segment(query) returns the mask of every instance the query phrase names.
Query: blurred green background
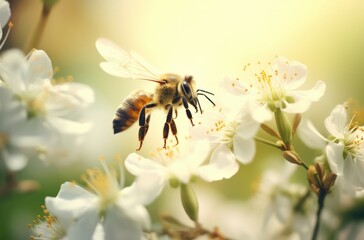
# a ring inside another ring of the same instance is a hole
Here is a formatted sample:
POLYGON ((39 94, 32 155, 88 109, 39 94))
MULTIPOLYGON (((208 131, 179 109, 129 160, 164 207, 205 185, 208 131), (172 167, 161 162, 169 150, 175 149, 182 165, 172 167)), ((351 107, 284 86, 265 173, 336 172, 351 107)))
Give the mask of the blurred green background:
MULTIPOLYGON (((61 183, 68 180, 78 180, 87 167, 97 166, 98 157, 102 155, 111 160, 117 154, 124 158, 137 147, 137 126, 124 133, 116 135, 112 134, 111 121, 116 110, 122 99, 135 89, 154 87, 153 83, 120 79, 108 75, 99 68, 99 64, 102 60, 95 47, 95 40, 100 37, 109 38, 127 50, 135 50, 161 71, 194 75, 200 88, 214 91, 225 76, 239 76, 244 65, 249 62, 268 61, 278 55, 307 64, 308 70, 308 79, 303 88, 311 88, 318 79, 324 80, 327 85, 327 92, 320 102, 314 104, 305 115, 313 120, 318 128, 323 129, 323 119, 327 116, 334 106, 352 97, 363 104, 364 48, 364 2, 360 0, 346 1, 321 1, 311 0, 301 1, 279 0, 242 1, 190 0, 180 1, 160 0, 156 1, 114 0, 59 0, 52 10, 38 48, 45 50, 52 60, 53 66, 60 67, 57 76, 73 76, 74 80, 90 85, 95 91, 97 102, 88 110, 88 118, 94 122, 94 129, 89 133, 84 149, 84 156, 80 162, 69 165, 47 165, 37 161, 31 161, 25 169, 17 174, 19 179, 31 179, 39 181, 41 189, 36 192, 25 194, 12 193, 5 198, 0 199, 0 239, 26 239, 30 236, 27 226, 41 211, 40 205, 44 203, 45 196, 56 196, 61 183)), ((279 153, 258 144, 256 159, 249 166, 242 166, 238 174, 229 180, 202 186, 215 189, 228 199, 245 199, 252 194, 252 187, 263 170, 279 159, 279 153)), ((40 19, 42 4, 41 0, 10 0, 12 15, 11 20, 14 26, 3 49, 14 48, 25 48, 40 19)), ((153 117, 153 123, 141 153, 147 154, 154 149, 156 143, 162 144, 161 132, 163 113, 153 117)), ((315 155, 297 141, 297 150, 307 158, 311 158, 315 155)), ((164 208, 156 202, 150 207, 154 220, 164 208)), ((182 125, 187 121, 180 117, 177 124, 182 125)), ((184 128, 179 126, 179 133, 184 134, 184 128)), ((3 184, 4 173, 0 173, 0 180, 3 184)), ((305 181, 304 172, 300 178, 305 181)))

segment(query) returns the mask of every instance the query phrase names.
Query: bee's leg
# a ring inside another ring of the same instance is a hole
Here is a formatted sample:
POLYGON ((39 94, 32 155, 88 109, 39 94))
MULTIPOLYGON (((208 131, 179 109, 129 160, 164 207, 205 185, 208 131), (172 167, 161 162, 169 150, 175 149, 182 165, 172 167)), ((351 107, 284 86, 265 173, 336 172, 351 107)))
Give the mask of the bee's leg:
POLYGON ((152 108, 158 105, 155 103, 151 103, 146 105, 141 109, 141 110, 139 114, 139 130, 138 137, 140 144, 138 149, 135 150, 139 151, 141 149, 143 142, 149 128, 150 114, 149 114, 146 119, 146 114, 145 112, 146 108, 152 108))
POLYGON ((173 135, 175 136, 176 140, 176 145, 180 144, 179 143, 179 141, 177 135, 177 128, 175 123, 173 119, 172 120, 170 124, 171 130, 173 135))
MULTIPOLYGON (((164 145, 163 148, 166 148, 166 142, 169 134, 169 130, 170 126, 172 128, 171 125, 172 120, 174 122, 172 118, 173 114, 173 105, 171 105, 173 104, 169 105, 169 107, 167 115, 166 121, 164 125, 163 132, 164 145)), ((172 133, 173 133, 173 129, 172 129, 172 133)))
POLYGON ((147 127, 143 126, 139 128, 138 138, 140 143, 138 149, 137 147, 136 151, 139 151, 141 148, 143 144, 143 141, 145 136, 146 130, 146 128, 147 127))
POLYGON ((184 97, 182 97, 182 99, 183 105, 186 111, 186 114, 189 119, 191 122, 192 126, 194 126, 192 115, 189 109, 188 103, 184 97))
POLYGON ((146 126, 145 131, 145 135, 146 135, 149 128, 149 124, 151 116, 151 115, 150 113, 147 117, 146 122, 145 128, 146 126))
MULTIPOLYGON (((173 106, 174 105, 180 101, 181 97, 182 96, 177 96, 179 97, 174 98, 172 102, 173 106)), ((178 113, 177 109, 174 109, 175 115, 174 119, 176 119, 178 115, 178 113)))

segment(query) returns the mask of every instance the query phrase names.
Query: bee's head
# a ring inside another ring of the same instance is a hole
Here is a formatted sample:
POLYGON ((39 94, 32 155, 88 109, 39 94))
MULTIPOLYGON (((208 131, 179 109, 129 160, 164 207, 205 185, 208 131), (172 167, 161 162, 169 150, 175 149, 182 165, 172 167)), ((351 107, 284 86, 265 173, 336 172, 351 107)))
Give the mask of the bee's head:
POLYGON ((190 103, 195 109, 197 113, 198 109, 202 114, 202 110, 198 97, 200 95, 204 96, 207 100, 215 106, 215 104, 207 95, 207 94, 211 95, 215 95, 214 94, 208 91, 200 89, 195 90, 195 83, 192 76, 186 75, 183 81, 180 86, 183 95, 189 104, 190 103))
POLYGON ((187 101, 195 108, 196 112, 198 111, 198 106, 201 112, 201 110, 197 97, 197 95, 195 89, 195 82, 192 76, 188 75, 186 75, 183 81, 180 86, 181 90, 182 90, 181 92, 187 101))

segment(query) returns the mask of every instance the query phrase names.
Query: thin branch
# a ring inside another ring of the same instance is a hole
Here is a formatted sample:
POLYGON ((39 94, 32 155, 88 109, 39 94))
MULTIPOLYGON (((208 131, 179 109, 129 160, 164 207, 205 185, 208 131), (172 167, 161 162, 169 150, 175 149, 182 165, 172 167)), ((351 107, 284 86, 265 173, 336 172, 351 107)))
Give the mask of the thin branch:
POLYGON ((43 5, 41 17, 37 27, 31 39, 25 46, 25 52, 27 52, 34 48, 38 48, 38 46, 43 34, 49 18, 50 14, 52 8, 48 6, 44 5, 43 5))
POLYGON ((14 189, 16 188, 17 184, 16 178, 16 174, 13 172, 7 172, 5 178, 5 183, 4 185, 0 187, 0 198, 3 197, 8 194, 14 189))
POLYGON ((280 149, 281 149, 281 146, 280 145, 276 143, 265 139, 257 136, 254 137, 254 138, 256 141, 267 145, 270 146, 280 149))
POLYGON ((315 240, 317 239, 320 225, 321 214, 324 207, 324 201, 326 194, 326 192, 322 189, 321 188, 318 197, 318 208, 316 214, 316 221, 314 229, 311 240, 315 240))

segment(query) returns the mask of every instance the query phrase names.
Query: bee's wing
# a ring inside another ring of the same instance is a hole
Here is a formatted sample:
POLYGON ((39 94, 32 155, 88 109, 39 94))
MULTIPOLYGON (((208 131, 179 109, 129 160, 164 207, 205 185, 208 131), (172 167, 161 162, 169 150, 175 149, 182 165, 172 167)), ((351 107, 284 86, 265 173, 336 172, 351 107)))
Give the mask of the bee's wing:
POLYGON ((96 41, 96 47, 99 53, 105 58, 106 62, 101 62, 100 65, 103 70, 111 75, 124 78, 128 78, 146 80, 160 82, 160 74, 140 56, 135 53, 129 53, 121 48, 111 41, 105 38, 101 38, 96 41))

